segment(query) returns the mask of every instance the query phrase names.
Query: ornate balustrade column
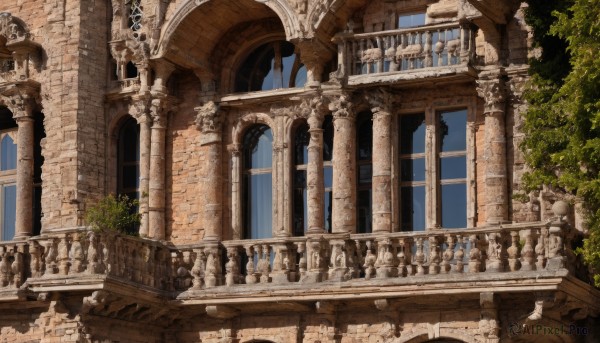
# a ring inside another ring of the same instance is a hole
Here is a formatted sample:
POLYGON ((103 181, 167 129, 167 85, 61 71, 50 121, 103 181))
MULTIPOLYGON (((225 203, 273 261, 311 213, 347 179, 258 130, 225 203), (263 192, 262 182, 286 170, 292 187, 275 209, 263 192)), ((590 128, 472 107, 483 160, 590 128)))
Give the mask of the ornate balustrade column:
POLYGON ((195 109, 198 114, 196 118, 196 126, 202 131, 201 141, 201 145, 206 147, 208 159, 205 172, 206 177, 203 195, 205 199, 205 205, 203 211, 204 236, 204 240, 221 240, 222 236, 222 173, 221 169, 222 165, 222 149, 221 145, 222 133, 221 116, 219 110, 219 106, 210 100, 202 106, 195 109))
POLYGON ((22 239, 32 235, 33 227, 32 206, 33 200, 33 196, 34 142, 34 120, 32 112, 34 104, 32 99, 19 96, 15 96, 12 100, 13 105, 10 109, 18 126, 17 137, 17 145, 16 206, 15 239, 22 239))
POLYGON ((355 113, 352 110, 352 105, 348 95, 342 95, 330 104, 329 108, 333 113, 335 135, 334 133, 333 154, 333 180, 332 231, 335 233, 350 232, 352 233, 356 232, 356 153, 355 149, 356 133, 355 113))
POLYGON ((166 115, 163 107, 165 99, 155 98, 152 102, 150 110, 152 118, 151 134, 150 155, 148 208, 149 212, 149 237, 155 239, 161 240, 165 239, 165 144, 166 122, 166 115))
POLYGON ((372 224, 373 232, 391 232, 391 210, 392 206, 391 199, 391 124, 392 126, 391 114, 389 110, 390 103, 388 94, 384 91, 376 93, 371 93, 367 95, 367 99, 372 106, 373 120, 373 125, 372 130, 373 134, 372 175, 372 224))
POLYGON ((483 98, 485 102, 484 108, 485 122, 485 144, 484 148, 485 170, 485 188, 486 222, 489 224, 496 224, 508 220, 508 202, 507 179, 506 152, 505 109, 505 100, 504 83, 498 74, 483 76, 478 82, 478 90, 479 96, 483 98))
POLYGON ((310 138, 308 149, 307 182, 307 200, 308 234, 316 234, 325 233, 324 222, 324 182, 323 159, 323 132, 322 125, 324 117, 324 112, 322 106, 323 103, 320 98, 315 98, 310 102, 311 112, 308 119, 310 138))

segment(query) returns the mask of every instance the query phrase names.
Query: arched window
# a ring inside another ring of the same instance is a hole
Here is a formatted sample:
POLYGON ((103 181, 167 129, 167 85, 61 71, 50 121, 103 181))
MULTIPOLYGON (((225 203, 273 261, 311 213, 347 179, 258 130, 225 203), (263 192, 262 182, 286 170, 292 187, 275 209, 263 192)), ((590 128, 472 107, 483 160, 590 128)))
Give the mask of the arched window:
POLYGON ((361 112, 357 118, 357 200, 357 233, 368 233, 372 232, 372 170, 372 116, 370 112, 361 112))
MULTIPOLYGON (((118 149, 117 156, 118 160, 117 167, 117 193, 120 195, 125 195, 130 199, 139 199, 139 167, 140 157, 139 134, 139 126, 134 118, 130 117, 124 121, 119 129, 118 136, 118 149)), ((136 232, 138 228, 134 227, 127 229, 132 232, 136 232)))
POLYGON ((0 241, 12 240, 15 234, 16 212, 16 188, 17 158, 17 147, 16 143, 17 125, 12 117, 12 113, 7 108, 0 108, 0 206, 0 222, 2 226, 0 233, 0 241))
POLYGON ((326 232, 331 232, 332 228, 332 206, 333 198, 332 194, 333 174, 333 147, 334 131, 333 118, 330 114, 324 117, 323 127, 323 155, 324 177, 324 228, 326 232))
POLYGON ((271 130, 268 126, 260 124, 252 127, 245 134, 243 140, 243 214, 245 231, 244 238, 249 239, 270 238, 272 234, 272 148, 273 137, 271 130))
POLYGON ((310 139, 309 126, 305 123, 302 124, 295 129, 294 144, 294 158, 295 168, 293 178, 294 191, 293 198, 294 213, 293 220, 293 236, 302 236, 306 232, 308 223, 307 220, 307 178, 308 151, 308 147, 310 139))
POLYGON ((300 61, 299 55, 295 51, 294 45, 285 41, 276 41, 264 44, 252 52, 246 59, 238 71, 235 86, 235 92, 261 91, 284 88, 302 87, 305 84, 307 75, 306 68, 300 61))

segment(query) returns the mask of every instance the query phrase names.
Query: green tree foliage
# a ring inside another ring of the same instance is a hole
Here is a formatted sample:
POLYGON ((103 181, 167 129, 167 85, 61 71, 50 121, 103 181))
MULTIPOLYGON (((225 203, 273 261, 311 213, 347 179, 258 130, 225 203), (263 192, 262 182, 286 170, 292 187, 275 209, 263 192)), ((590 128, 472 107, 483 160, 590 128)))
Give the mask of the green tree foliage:
POLYGON ((115 231, 130 234, 135 234, 135 228, 140 222, 140 214, 134 210, 139 204, 136 199, 131 200, 125 195, 120 195, 116 197, 112 194, 101 199, 98 203, 88 208, 86 212, 86 221, 90 226, 96 230, 104 230, 115 231))
MULTIPOLYGON (((584 201, 590 235, 585 241, 581 251, 585 261, 600 272, 600 0, 563 0, 559 1, 537 0, 528 0, 529 7, 525 18, 534 31, 534 43, 543 50, 540 57, 531 62, 532 88, 525 94, 530 106, 525 116, 525 138, 522 147, 531 170, 523 179, 526 192, 547 184, 553 189, 573 194, 584 201)), ((596 284, 600 286, 600 277, 596 275, 596 284)))

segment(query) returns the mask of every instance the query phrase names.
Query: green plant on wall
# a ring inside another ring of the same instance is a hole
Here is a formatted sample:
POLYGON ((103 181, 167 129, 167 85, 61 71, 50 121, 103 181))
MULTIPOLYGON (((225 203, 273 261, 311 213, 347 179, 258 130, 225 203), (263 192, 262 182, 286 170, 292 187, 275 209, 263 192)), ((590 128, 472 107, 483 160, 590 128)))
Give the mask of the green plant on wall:
POLYGON ((109 194, 94 205, 90 206, 86 212, 86 222, 95 230, 103 230, 114 231, 129 234, 135 234, 134 228, 140 224, 140 214, 135 210, 139 204, 138 199, 130 199, 125 195, 117 195, 109 194))

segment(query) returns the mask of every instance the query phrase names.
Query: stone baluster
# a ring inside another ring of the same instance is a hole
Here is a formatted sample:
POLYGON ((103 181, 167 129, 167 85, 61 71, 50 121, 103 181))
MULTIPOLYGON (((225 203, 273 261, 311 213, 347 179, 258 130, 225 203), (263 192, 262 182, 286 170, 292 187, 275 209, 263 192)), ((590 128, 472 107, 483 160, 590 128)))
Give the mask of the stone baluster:
POLYGON ((110 254, 110 248, 114 248, 112 239, 109 242, 107 235, 101 235, 99 238, 99 242, 101 249, 102 254, 101 255, 101 259, 105 269, 105 274, 110 275, 116 272, 114 265, 115 258, 114 254, 110 254))
POLYGON ((290 281, 291 261, 291 257, 289 253, 287 243, 279 243, 275 244, 273 248, 275 253, 273 262, 273 266, 271 274, 271 281, 274 283, 286 283, 290 281))
POLYGON ((533 248, 533 244, 534 234, 532 229, 527 229, 520 232, 520 237, 524 242, 523 247, 521 251, 521 260, 522 264, 521 269, 523 271, 528 271, 535 270, 535 266, 534 262, 535 258, 535 253, 533 248))
POLYGON ((156 278, 153 272, 155 268, 154 267, 156 252, 157 248, 153 246, 148 246, 146 251, 145 262, 145 274, 144 272, 145 280, 145 284, 151 287, 156 287, 156 278))
POLYGON ((569 205, 563 201, 557 201, 552 205, 552 210, 556 216, 556 219, 551 222, 548 231, 549 235, 548 240, 548 251, 547 255, 548 259, 546 269, 551 270, 558 270, 566 267, 567 258, 564 247, 564 232, 567 228, 567 224, 562 218, 567 215, 569 211, 569 205))
POLYGON ((416 244, 415 261, 417 266, 416 269, 416 275, 425 275, 425 270, 423 266, 425 260, 425 256, 423 242, 423 238, 419 236, 416 240, 416 244))
POLYGON ((59 241, 58 248, 58 258, 57 256, 59 275, 68 275, 69 271, 70 264, 69 257, 69 249, 68 234, 63 234, 59 241))
POLYGON ((395 260, 393 252, 393 246, 391 240, 387 238, 377 240, 377 259, 375 264, 376 270, 376 274, 377 278, 387 278, 392 277, 395 267, 395 260))
POLYGON ((479 240, 476 234, 474 234, 469 237, 470 250, 469 253, 469 273, 480 273, 482 255, 480 250, 478 246, 479 240))
POLYGON ((510 271, 517 271, 520 269, 519 252, 520 254, 519 243, 519 235, 517 231, 510 231, 511 241, 511 246, 507 249, 508 259, 508 266, 510 271))
POLYGON ((343 281, 348 279, 348 274, 347 253, 345 248, 346 242, 344 239, 330 239, 331 252, 329 270, 329 280, 339 281, 343 281))
POLYGON ((270 257, 271 247, 267 244, 263 244, 259 249, 259 259, 258 263, 257 268, 260 274, 260 283, 269 283, 271 279, 270 274, 271 269, 270 266, 270 257))
POLYGON ((221 273, 220 272, 221 267, 220 260, 220 250, 218 245, 210 244, 205 248, 205 252, 207 256, 205 276, 205 283, 207 288, 210 288, 218 286, 220 282, 221 273))
POLYGON ((42 249, 37 241, 30 241, 29 248, 30 262, 29 266, 32 278, 37 278, 42 276, 43 265, 41 257, 42 255, 42 249))
POLYGON ((25 267, 23 259, 24 257, 25 244, 17 244, 15 248, 13 255, 14 260, 11 266, 11 272, 13 280, 12 281, 13 287, 18 289, 22 284, 25 278, 25 272, 24 274, 25 267))
POLYGON ((205 267, 206 257, 203 249, 194 249, 195 256, 194 264, 191 271, 192 278, 192 285, 193 289, 200 289, 204 286, 205 267))
POLYGON ((86 272, 89 274, 95 274, 99 272, 99 263, 101 263, 101 260, 98 255, 97 238, 96 234, 92 231, 89 231, 87 235, 88 237, 87 261, 87 267, 86 272))
POLYGON ((253 245, 246 245, 245 247, 247 259, 246 268, 246 275, 245 280, 246 284, 254 284, 258 282, 256 272, 254 258, 255 260, 255 253, 256 253, 255 249, 253 245))
POLYGON ((348 270, 346 279, 358 278, 360 275, 360 264, 358 255, 359 255, 357 248, 356 241, 350 240, 346 242, 345 246, 346 250, 346 258, 348 270))
POLYGON ((329 108, 333 113, 335 133, 333 147, 334 164, 333 165, 333 198, 332 213, 333 217, 332 230, 335 233, 343 233, 347 232, 354 233, 356 229, 356 177, 355 124, 355 117, 349 95, 343 94, 330 103, 329 108))
POLYGON ((323 281, 324 277, 325 268, 324 266, 325 254, 323 250, 323 244, 320 239, 309 239, 307 242, 307 258, 308 270, 306 276, 303 281, 306 282, 319 282, 323 281))
POLYGON ((425 44, 423 49, 424 61, 424 67, 433 67, 433 60, 432 53, 433 49, 432 40, 432 33, 431 31, 427 31, 423 34, 425 34, 425 44))
POLYGON ((398 261, 397 272, 397 276, 400 277, 405 277, 409 274, 406 273, 407 260, 407 257, 405 251, 410 248, 407 244, 407 239, 405 238, 399 238, 398 241, 397 254, 396 256, 398 261))
POLYGON ((375 249, 373 240, 366 240, 366 250, 363 267, 365 272, 365 279, 368 280, 375 276, 376 272, 375 265, 377 258, 373 251, 375 249))
POLYGON ((446 241, 447 247, 445 251, 443 253, 441 266, 440 270, 442 274, 446 274, 446 273, 450 272, 451 268, 451 264, 450 264, 454 257, 455 238, 453 234, 450 234, 446 235, 446 241))
POLYGON ((45 251, 46 252, 45 257, 45 264, 46 270, 45 268, 44 276, 48 276, 57 273, 57 264, 56 260, 57 256, 56 245, 56 238, 49 238, 46 244, 45 251))
POLYGON ((0 287, 5 287, 9 285, 10 269, 9 259, 10 255, 9 249, 5 246, 0 246, 0 287))
POLYGON ((429 248, 430 252, 429 257, 429 274, 434 275, 439 274, 440 270, 441 254, 441 250, 439 240, 437 236, 431 236, 428 238, 429 244, 429 248))
POLYGON ((488 242, 486 268, 486 272, 499 272, 503 270, 503 267, 501 263, 502 244, 499 242, 500 234, 493 232, 488 234, 488 242))
POLYGON ((225 266, 226 271, 226 275, 225 282, 227 286, 231 286, 235 284, 239 283, 240 275, 239 269, 240 263, 240 259, 237 245, 232 247, 227 247, 227 255, 228 261, 225 266))
POLYGON ((466 239, 461 235, 457 235, 457 250, 455 254, 456 266, 454 270, 454 272, 459 273, 463 273, 464 271, 464 259, 465 253, 464 248, 466 239))
POLYGON ((200 144, 207 149, 208 160, 205 164, 205 168, 204 175, 206 175, 205 185, 203 194, 205 201, 202 214, 205 231, 204 240, 219 241, 222 237, 222 170, 222 147, 221 143, 222 129, 220 110, 219 106, 210 100, 202 106, 195 108, 197 113, 196 122, 197 127, 202 132, 200 144))
POLYGON ((300 257, 298 262, 298 266, 299 278, 301 281, 306 274, 307 272, 307 259, 306 242, 298 242, 297 245, 297 252, 300 257))
POLYGON ((82 245, 80 239, 80 234, 76 232, 77 233, 73 233, 71 248, 69 252, 70 262, 71 268, 70 266, 69 274, 73 274, 80 273, 84 270, 84 254, 82 245))
POLYGON ((486 222, 489 224, 496 224, 504 222, 508 219, 508 198, 506 152, 505 113, 505 85, 499 72, 491 72, 479 76, 477 92, 484 101, 485 131, 484 159, 485 161, 485 186, 486 222))
POLYGON ((538 236, 537 243, 535 247, 536 261, 535 265, 537 270, 543 270, 545 266, 546 258, 546 243, 545 241, 548 235, 548 228, 542 228, 538 231, 540 232, 538 236))

